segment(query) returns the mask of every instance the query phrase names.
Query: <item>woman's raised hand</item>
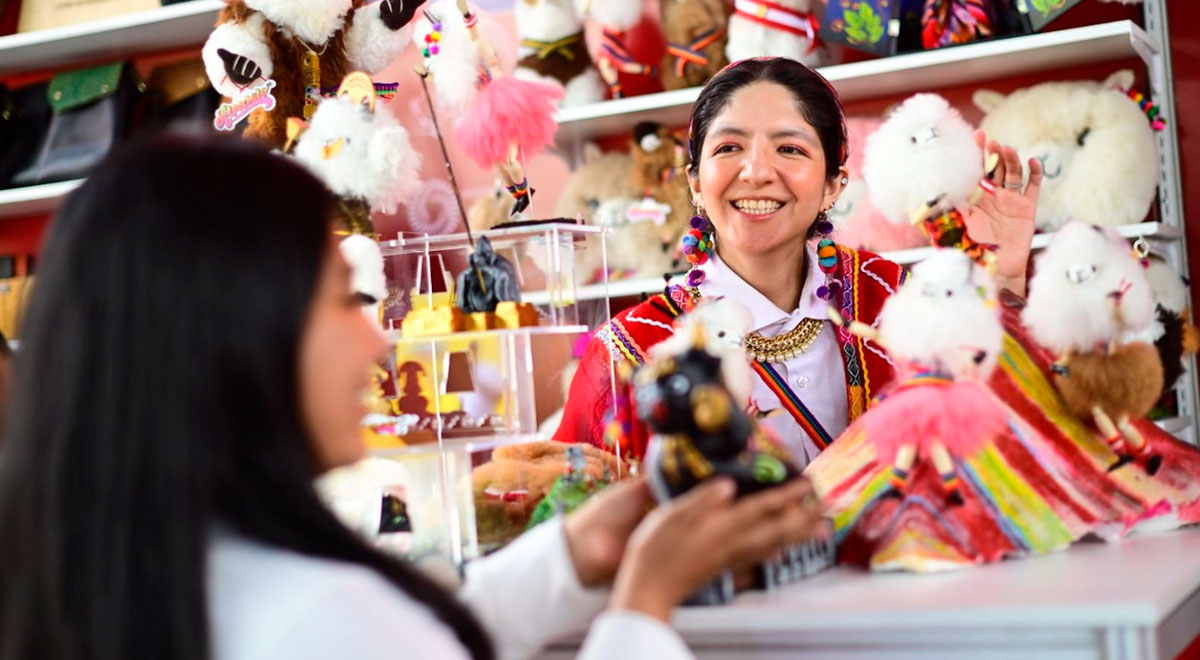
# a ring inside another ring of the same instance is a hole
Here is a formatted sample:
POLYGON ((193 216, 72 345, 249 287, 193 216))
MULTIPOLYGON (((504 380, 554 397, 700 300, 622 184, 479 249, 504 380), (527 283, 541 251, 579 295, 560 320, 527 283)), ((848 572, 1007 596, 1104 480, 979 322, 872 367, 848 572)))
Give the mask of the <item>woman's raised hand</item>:
POLYGON ((984 196, 965 218, 971 236, 976 242, 997 244, 995 280, 997 285, 1021 296, 1025 295, 1026 269, 1035 227, 1037 204, 1043 173, 1041 162, 1034 158, 1028 159, 1029 179, 1026 185, 1020 158, 1013 148, 988 139, 983 130, 976 130, 975 139, 986 157, 997 153, 1000 157, 994 176, 995 193, 984 196))

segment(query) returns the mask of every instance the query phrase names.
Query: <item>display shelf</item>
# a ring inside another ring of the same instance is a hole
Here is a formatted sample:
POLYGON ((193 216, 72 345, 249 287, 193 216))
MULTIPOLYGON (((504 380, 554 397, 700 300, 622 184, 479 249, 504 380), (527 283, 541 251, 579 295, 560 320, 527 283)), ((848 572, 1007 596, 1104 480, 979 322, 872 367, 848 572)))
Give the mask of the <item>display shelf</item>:
MULTIPOLYGON (((1096 25, 989 41, 973 44, 824 67, 818 69, 834 86, 843 102, 933 90, 945 87, 1140 56, 1148 62, 1159 52, 1159 45, 1132 21, 1117 21, 1096 25)), ((700 88, 689 88, 564 108, 558 114, 559 130, 556 137, 560 146, 567 147, 590 138, 629 132, 638 122, 650 120, 673 126, 685 126, 700 88)))
POLYGON ((472 233, 470 237, 465 233, 458 233, 438 235, 400 233, 393 239, 380 241, 381 251, 385 257, 423 253, 427 250, 433 252, 451 250, 468 250, 473 248, 472 239, 477 240, 482 236, 487 236, 496 251, 519 243, 546 237, 553 239, 570 237, 573 242, 581 242, 587 234, 601 234, 605 232, 605 228, 564 220, 533 223, 472 233))
POLYGON ((73 180, 4 190, 0 190, 0 219, 54 212, 65 196, 82 184, 83 179, 73 180))
POLYGON ((87 22, 0 37, 0 76, 23 71, 64 68, 94 60, 107 59, 116 60, 147 52, 201 45, 212 30, 218 13, 224 3, 219 0, 193 0, 152 10, 138 12, 87 22))
MULTIPOLYGON (((989 660, 1024 658, 1067 660, 1147 660, 1176 658, 1200 632, 1200 530, 1188 529, 1167 533, 1141 534, 1116 543, 1085 542, 1056 553, 938 574, 874 573, 843 565, 774 591, 742 594, 730 606, 677 608, 672 624, 699 660, 735 658, 879 660, 924 659, 989 660)), ((538 660, 575 658, 582 635, 552 645, 538 660)))
POLYGON ((1185 416, 1181 417, 1173 417, 1161 419, 1154 422, 1158 427, 1167 433, 1187 441, 1187 438, 1182 437, 1181 433, 1190 429, 1193 424, 1193 420, 1191 416, 1185 416))
POLYGON ((494 434, 481 435, 459 438, 445 438, 439 443, 426 443, 393 448, 379 448, 368 451, 371 456, 379 458, 396 458, 440 451, 456 451, 467 454, 491 450, 505 446, 543 441, 549 439, 540 434, 514 434, 492 433, 494 434))
MULTIPOLYGON (((601 299, 605 297, 606 291, 609 298, 614 298, 659 293, 666 287, 663 277, 611 281, 607 284, 592 284, 580 287, 575 294, 578 301, 601 299)), ((1114 227, 1122 236, 1130 239, 1143 238, 1160 241, 1171 241, 1179 239, 1182 235, 1182 229, 1157 222, 1145 222, 1114 227)), ((912 265, 932 255, 935 249, 931 247, 921 247, 902 250, 883 252, 879 255, 900 265, 912 265)), ((1052 233, 1034 235, 1032 246, 1034 250, 1045 248, 1053 237, 1052 233)), ((548 294, 544 292, 533 292, 526 295, 524 300, 536 304, 548 304, 548 294)), ((672 277, 672 283, 682 283, 682 274, 672 277)))
POLYGON ((400 330, 388 330, 385 335, 389 341, 402 345, 408 345, 499 338, 524 335, 535 336, 569 335, 583 333, 589 331, 588 327, 583 325, 564 325, 560 326, 534 326, 473 331, 466 331, 437 335, 428 335, 408 338, 402 337, 400 330))

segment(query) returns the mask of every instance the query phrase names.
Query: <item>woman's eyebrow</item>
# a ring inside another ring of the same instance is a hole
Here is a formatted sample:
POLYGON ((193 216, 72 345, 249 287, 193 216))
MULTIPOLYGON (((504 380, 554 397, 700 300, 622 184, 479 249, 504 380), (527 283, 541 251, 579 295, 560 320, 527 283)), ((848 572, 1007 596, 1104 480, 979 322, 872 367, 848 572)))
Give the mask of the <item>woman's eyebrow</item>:
MULTIPOLYGON (((799 139, 811 145, 819 144, 817 138, 809 131, 803 128, 789 128, 775 131, 769 134, 770 139, 788 138, 799 139)), ((719 125, 712 130, 711 135, 715 137, 730 136, 735 136, 745 138, 750 137, 750 132, 743 128, 731 125, 719 125)))

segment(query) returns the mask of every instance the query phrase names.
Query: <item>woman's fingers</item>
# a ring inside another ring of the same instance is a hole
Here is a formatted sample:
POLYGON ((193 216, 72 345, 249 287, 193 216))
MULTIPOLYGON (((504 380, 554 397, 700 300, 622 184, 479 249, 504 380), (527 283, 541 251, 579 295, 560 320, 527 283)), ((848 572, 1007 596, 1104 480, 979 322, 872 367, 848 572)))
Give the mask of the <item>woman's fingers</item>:
POLYGON ((1000 154, 1001 156, 993 173, 992 180, 996 185, 1002 187, 1007 180, 1007 164, 1001 153, 1001 146, 995 140, 988 140, 985 152, 985 157, 991 154, 1000 154))
POLYGON ((1023 182, 1023 171, 1020 159, 1015 149, 1011 147, 1006 146, 1001 149, 1002 161, 1004 165, 1005 173, 1005 177, 1003 181, 1006 189, 1019 193, 1023 182))
POLYGON ((1024 195, 1031 200, 1036 202, 1040 193, 1040 188, 1043 178, 1043 167, 1041 161, 1035 158, 1030 158, 1028 163, 1030 172, 1030 178, 1024 195))
POLYGON ((810 484, 804 479, 793 484, 743 498, 732 507, 729 513, 729 524, 735 531, 731 539, 730 550, 730 560, 735 566, 761 562, 786 547, 809 540, 822 517, 821 505, 810 484))

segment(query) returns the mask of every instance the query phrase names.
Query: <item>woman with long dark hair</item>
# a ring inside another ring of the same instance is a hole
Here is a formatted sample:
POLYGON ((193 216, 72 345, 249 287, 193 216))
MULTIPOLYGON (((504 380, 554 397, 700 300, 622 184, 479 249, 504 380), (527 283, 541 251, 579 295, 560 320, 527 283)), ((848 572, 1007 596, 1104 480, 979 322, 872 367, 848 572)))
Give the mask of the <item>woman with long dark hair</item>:
POLYGON ((725 567, 748 564, 809 536, 818 516, 806 483, 734 502, 730 483, 718 480, 643 518, 649 497, 637 480, 609 490, 597 502, 468 567, 465 588, 457 598, 406 565, 374 552, 338 522, 312 489, 313 476, 363 456, 358 428, 370 366, 387 348, 377 329, 361 313, 331 231, 336 205, 326 188, 299 167, 251 146, 210 137, 174 134, 142 140, 111 157, 69 198, 51 227, 16 364, 15 396, 0 456, 0 658, 125 660, 129 658, 385 658, 520 657, 611 605, 592 630, 585 653, 602 658, 614 648, 675 658, 687 652, 664 622, 674 604, 725 567), (616 581, 612 595, 594 590, 616 581))

